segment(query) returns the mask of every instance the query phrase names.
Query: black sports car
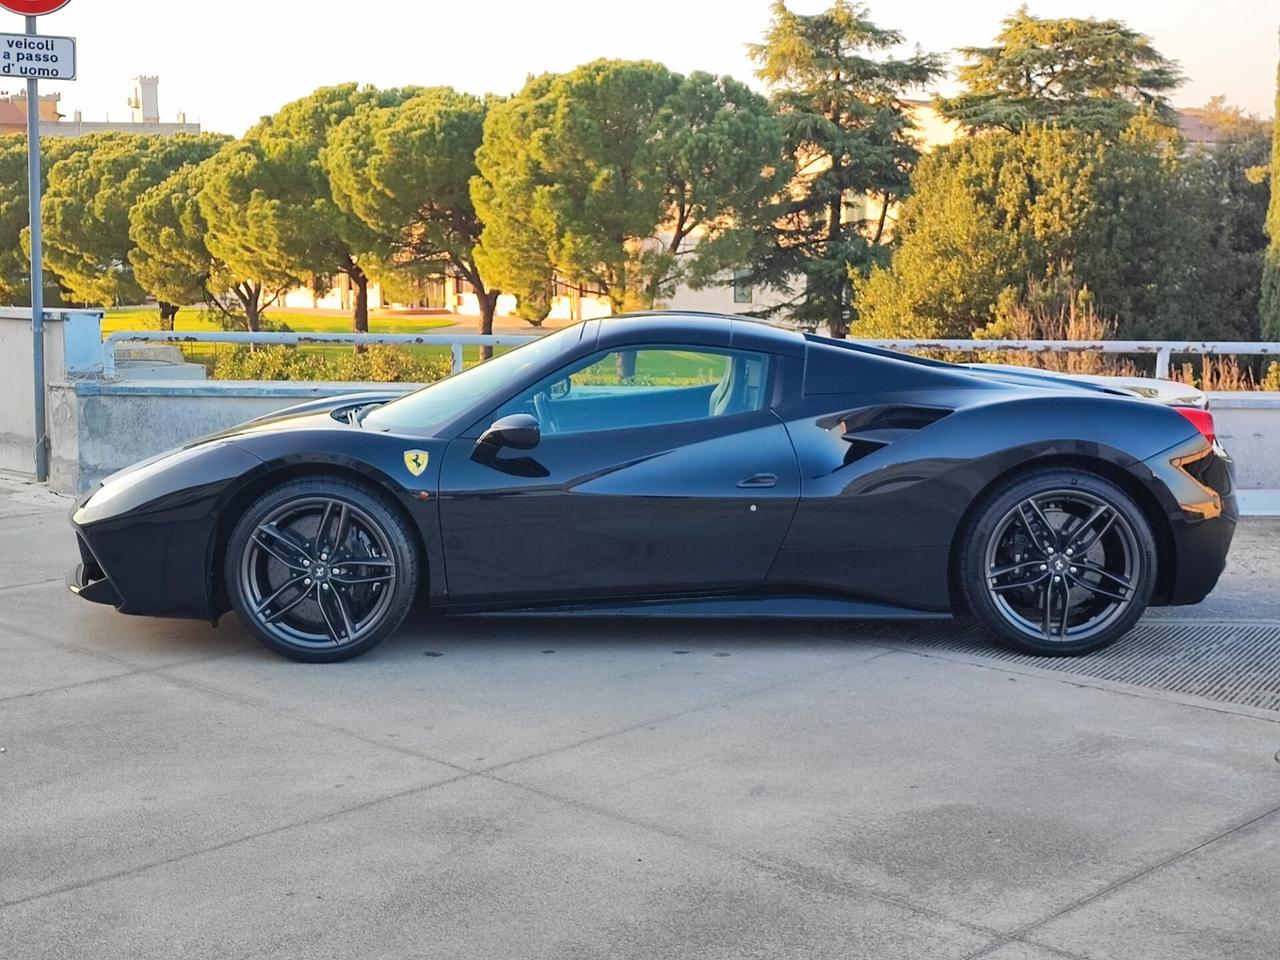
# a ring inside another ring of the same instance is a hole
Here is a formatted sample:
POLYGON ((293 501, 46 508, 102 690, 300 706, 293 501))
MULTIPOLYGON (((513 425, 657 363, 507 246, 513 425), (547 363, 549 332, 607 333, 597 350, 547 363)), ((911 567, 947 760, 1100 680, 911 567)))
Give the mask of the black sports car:
POLYGON ((310 402, 205 439, 112 476, 79 501, 73 515, 82 561, 69 578, 72 591, 127 613, 213 619, 233 607, 268 647, 299 660, 334 662, 368 650, 399 626, 417 599, 446 614, 503 611, 672 616, 930 617, 972 612, 996 638, 1025 651, 1063 655, 1097 649, 1125 633, 1149 604, 1195 604, 1207 595, 1221 574, 1236 522, 1231 461, 1215 439, 1208 410, 1164 405, 1094 383, 951 365, 726 317, 658 314, 585 321, 403 397, 370 393, 310 402))

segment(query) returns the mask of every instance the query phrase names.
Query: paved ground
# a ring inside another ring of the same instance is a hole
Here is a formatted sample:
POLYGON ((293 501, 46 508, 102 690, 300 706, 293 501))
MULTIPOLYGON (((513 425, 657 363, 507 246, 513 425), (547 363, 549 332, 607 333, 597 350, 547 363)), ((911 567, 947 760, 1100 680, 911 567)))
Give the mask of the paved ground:
MULTIPOLYGON (((359 661, 329 668, 295 665, 262 652, 239 627, 130 619, 68 597, 57 579, 74 554, 59 503, 0 484, 0 958, 54 957, 830 958, 1048 960, 1071 958, 1274 960, 1280 937, 1280 714, 913 643, 911 631, 808 624, 560 623, 484 620, 418 625, 359 661)), ((1220 595, 1181 619, 1277 619, 1279 523, 1250 521, 1220 595)))

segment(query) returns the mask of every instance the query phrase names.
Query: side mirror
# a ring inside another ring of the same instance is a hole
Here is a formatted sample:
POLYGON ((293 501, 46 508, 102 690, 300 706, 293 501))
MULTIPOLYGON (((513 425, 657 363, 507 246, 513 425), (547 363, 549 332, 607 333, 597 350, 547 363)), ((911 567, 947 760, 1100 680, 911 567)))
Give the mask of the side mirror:
POLYGON ((521 450, 533 449, 540 441, 540 424, 536 418, 528 414, 511 414, 494 422, 480 437, 477 442, 494 448, 508 447, 521 450))

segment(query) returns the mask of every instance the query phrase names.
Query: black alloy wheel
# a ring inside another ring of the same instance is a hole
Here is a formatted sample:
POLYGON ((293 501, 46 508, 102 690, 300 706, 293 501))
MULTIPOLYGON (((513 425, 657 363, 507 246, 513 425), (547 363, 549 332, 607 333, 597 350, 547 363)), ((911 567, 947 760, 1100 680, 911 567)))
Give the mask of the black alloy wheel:
POLYGON ((1010 646, 1031 653, 1057 655, 1085 653, 1106 646, 1129 630, 1147 607, 1154 587, 1157 557, 1153 535, 1144 514, 1123 490, 1106 479, 1080 470, 1044 469, 1022 476, 990 497, 979 511, 962 544, 960 582, 970 609, 990 632, 1010 646))
POLYGON ((230 539, 225 567, 227 593, 240 616, 266 646, 293 659, 309 662, 330 662, 347 659, 369 650, 397 628, 412 604, 418 581, 418 560, 413 538, 402 518, 379 497, 357 485, 336 479, 309 479, 289 482, 263 495, 244 513, 230 539))

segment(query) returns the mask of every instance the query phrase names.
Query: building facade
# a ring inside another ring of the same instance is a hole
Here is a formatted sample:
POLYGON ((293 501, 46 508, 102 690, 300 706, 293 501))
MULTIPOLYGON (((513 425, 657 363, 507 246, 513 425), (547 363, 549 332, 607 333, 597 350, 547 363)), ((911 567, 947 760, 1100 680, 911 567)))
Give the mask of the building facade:
MULTIPOLYGON (((115 132, 165 136, 201 133, 201 124, 188 122, 185 113, 178 113, 175 122, 162 122, 160 118, 158 88, 159 78, 154 76, 140 76, 134 79, 133 93, 126 103, 129 109, 128 119, 112 121, 109 117, 101 121, 84 121, 81 111, 75 110, 69 119, 59 109, 61 94, 55 93, 39 96, 40 131, 42 136, 78 137, 96 133, 115 132)), ((26 134, 27 100, 25 90, 14 94, 0 93, 0 134, 26 134)))

